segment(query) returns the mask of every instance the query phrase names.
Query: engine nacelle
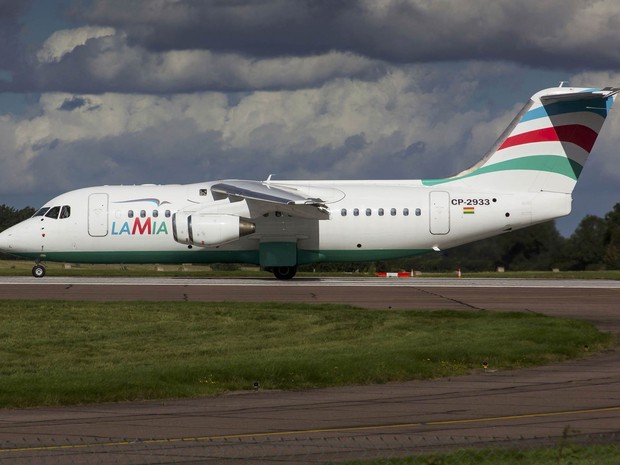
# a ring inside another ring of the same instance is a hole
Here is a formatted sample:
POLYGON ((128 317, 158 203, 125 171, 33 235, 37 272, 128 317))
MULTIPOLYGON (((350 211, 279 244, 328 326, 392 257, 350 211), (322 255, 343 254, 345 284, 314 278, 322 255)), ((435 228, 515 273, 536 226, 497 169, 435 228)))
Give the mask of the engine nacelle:
POLYGON ((188 225, 188 220, 194 212, 185 212, 181 211, 173 214, 172 217, 172 221, 173 237, 175 241, 181 243, 186 244, 190 244, 189 232, 188 225))
POLYGON ((189 213, 177 213, 173 218, 173 229, 174 237, 177 242, 203 247, 220 245, 229 242, 237 240, 244 236, 251 234, 255 232, 255 224, 236 215, 216 214, 209 214, 193 212, 189 213))

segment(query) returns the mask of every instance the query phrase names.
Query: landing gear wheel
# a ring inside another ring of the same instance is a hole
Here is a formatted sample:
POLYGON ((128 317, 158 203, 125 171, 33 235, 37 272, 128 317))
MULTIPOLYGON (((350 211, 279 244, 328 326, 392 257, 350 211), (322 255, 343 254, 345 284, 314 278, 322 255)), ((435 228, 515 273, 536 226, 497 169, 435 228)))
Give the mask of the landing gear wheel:
POLYGON ((32 269, 32 275, 36 278, 42 278, 46 275, 46 270, 44 266, 39 264, 36 264, 32 269))
POLYGON ((293 278, 296 274, 297 270, 297 266, 281 266, 279 267, 273 267, 271 271, 272 271, 276 279, 281 280, 289 280, 293 278))

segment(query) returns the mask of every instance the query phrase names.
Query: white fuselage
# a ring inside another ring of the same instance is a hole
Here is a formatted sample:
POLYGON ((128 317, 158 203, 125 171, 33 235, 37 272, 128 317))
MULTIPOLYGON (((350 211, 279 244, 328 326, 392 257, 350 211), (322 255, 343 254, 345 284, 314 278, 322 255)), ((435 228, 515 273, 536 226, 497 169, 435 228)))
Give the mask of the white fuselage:
POLYGON ((45 208, 70 207, 67 217, 39 215, 15 226, 0 234, 0 249, 13 254, 38 260, 97 263, 194 263, 227 262, 255 263, 264 266, 298 265, 327 261, 356 261, 398 258, 451 247, 570 213, 571 196, 567 194, 537 194, 479 191, 461 188, 423 185, 421 181, 278 181, 277 185, 292 188, 309 197, 321 197, 329 211, 329 219, 302 218, 279 210, 276 204, 266 209, 264 202, 258 210, 246 199, 218 199, 211 191, 212 182, 184 185, 104 186, 81 189, 58 196, 46 204, 45 208), (251 234, 210 245, 191 244, 175 237, 175 215, 202 211, 249 219, 255 227, 251 234))

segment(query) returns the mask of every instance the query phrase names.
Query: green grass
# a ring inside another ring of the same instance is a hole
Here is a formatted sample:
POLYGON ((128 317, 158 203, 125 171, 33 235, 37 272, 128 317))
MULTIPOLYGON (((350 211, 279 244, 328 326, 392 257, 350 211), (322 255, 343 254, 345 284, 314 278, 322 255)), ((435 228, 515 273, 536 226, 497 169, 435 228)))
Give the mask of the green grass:
POLYGON ((255 381, 264 389, 298 389, 420 379, 458 375, 482 368, 482 361, 488 360, 490 369, 511 369, 582 356, 614 345, 613 337, 599 332, 589 323, 522 313, 399 311, 383 312, 338 305, 304 305, 269 303, 97 303, 75 302, 0 301, 0 407, 55 405, 142 399, 216 395, 227 391, 251 389, 255 381))
POLYGON ((398 458, 341 462, 337 462, 338 465, 520 465, 525 464, 548 465, 572 465, 619 464, 620 460, 619 456, 620 448, 616 443, 607 445, 567 445, 549 448, 517 449, 484 448, 474 449, 464 449, 446 453, 427 454, 402 458, 398 458))

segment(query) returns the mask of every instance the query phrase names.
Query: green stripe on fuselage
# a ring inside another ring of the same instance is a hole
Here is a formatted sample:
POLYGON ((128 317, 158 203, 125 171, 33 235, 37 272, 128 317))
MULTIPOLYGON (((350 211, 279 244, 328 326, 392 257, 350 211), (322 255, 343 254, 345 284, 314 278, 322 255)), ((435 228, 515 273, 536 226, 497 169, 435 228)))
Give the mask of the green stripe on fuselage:
MULTIPOLYGON (((56 262, 100 264, 112 264, 116 263, 129 264, 143 264, 147 263, 170 264, 194 263, 198 264, 219 263, 235 263, 260 264, 259 250, 232 251, 189 250, 185 251, 87 251, 46 252, 43 260, 56 262)), ((433 251, 425 249, 386 249, 364 250, 323 250, 315 251, 298 249, 297 254, 297 265, 325 262, 354 262, 396 259, 408 257, 427 253, 433 251)), ((28 253, 30 254, 20 254, 21 257, 35 260, 40 258, 41 254, 28 253)))

